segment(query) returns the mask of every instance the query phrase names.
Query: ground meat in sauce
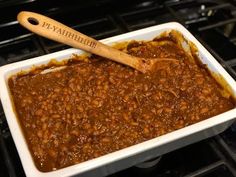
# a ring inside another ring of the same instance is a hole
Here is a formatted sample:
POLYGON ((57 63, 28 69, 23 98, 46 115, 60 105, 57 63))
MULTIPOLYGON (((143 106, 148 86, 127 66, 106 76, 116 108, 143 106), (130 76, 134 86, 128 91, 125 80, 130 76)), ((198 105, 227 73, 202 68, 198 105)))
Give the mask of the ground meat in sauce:
POLYGON ((148 42, 133 42, 128 45, 127 52, 132 55, 149 58, 158 57, 169 57, 178 59, 179 62, 162 61, 159 63, 155 75, 143 74, 130 68, 102 58, 94 56, 88 61, 75 62, 64 69, 59 71, 43 74, 32 74, 9 79, 9 84, 18 116, 36 165, 39 170, 46 172, 82 162, 153 138, 221 113, 233 108, 235 106, 233 101, 222 96, 220 92, 221 88, 211 76, 205 67, 189 62, 188 58, 182 49, 170 41, 160 43, 159 41, 152 41, 148 42))

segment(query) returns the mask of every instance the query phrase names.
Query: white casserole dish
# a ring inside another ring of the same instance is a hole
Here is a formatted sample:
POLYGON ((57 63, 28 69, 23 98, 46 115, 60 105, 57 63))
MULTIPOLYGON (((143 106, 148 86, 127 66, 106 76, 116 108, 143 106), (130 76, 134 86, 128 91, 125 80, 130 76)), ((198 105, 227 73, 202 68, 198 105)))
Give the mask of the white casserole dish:
MULTIPOLYGON (((73 53, 81 55, 82 51, 75 49, 68 49, 62 51, 39 57, 7 65, 0 67, 0 92, 1 100, 9 127, 19 154, 23 167, 27 176, 42 177, 47 177, 70 176, 78 174, 82 176, 104 176, 132 166, 176 149, 209 137, 218 134, 223 131, 232 124, 236 115, 236 108, 221 114, 200 122, 172 132, 133 146, 90 160, 82 163, 51 172, 41 172, 36 168, 22 132, 13 108, 7 81, 10 76, 23 70, 27 70, 35 66, 39 66, 43 64, 47 64, 51 59, 56 59, 59 61, 70 58, 73 53)), ((194 38, 192 34, 185 29, 182 25, 172 22, 147 28, 113 37, 102 40, 102 42, 110 45, 116 42, 126 41, 134 39, 137 40, 151 40, 162 32, 173 29, 179 31, 188 40, 194 43, 198 49, 200 60, 207 65, 212 72, 220 74, 228 84, 234 97, 236 98, 236 83, 233 79, 205 48, 194 38)))

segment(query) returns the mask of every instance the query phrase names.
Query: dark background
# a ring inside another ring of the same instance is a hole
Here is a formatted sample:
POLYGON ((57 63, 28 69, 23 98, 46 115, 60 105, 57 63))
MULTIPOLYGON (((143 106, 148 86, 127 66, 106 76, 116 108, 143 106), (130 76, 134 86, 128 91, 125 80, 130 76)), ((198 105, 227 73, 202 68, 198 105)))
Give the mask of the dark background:
MULTIPOLYGON (((60 1, 52 0, 48 1, 44 0, 0 0, 0 66, 10 63, 38 56, 68 48, 67 46, 53 42, 33 34, 21 27, 16 20, 17 13, 23 10, 27 10, 44 14, 70 26, 81 32, 97 39, 100 39, 151 26, 172 21, 177 21, 186 27, 214 56, 226 69, 236 79, 236 15, 236 0, 183 0, 133 1, 121 0, 117 1, 113 0, 92 0, 80 1, 72 0, 60 1)), ((236 176, 236 124, 233 125, 220 135, 210 138, 164 155, 158 164, 148 169, 133 167, 111 175, 114 177, 145 176, 154 177, 189 177, 201 176, 206 177, 232 177, 236 176)), ((0 176, 8 177, 25 176, 2 109, 0 104, 0 176)))

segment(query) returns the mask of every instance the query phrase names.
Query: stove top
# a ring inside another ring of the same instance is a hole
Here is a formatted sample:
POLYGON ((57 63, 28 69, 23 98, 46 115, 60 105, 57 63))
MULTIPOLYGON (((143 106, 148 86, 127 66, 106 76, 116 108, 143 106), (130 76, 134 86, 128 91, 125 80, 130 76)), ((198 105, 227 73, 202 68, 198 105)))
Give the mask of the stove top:
MULTIPOLYGON (((236 80, 236 0, 160 0, 156 1, 152 0, 126 1, 122 0, 118 1, 106 0, 90 0, 84 1, 68 0, 67 3, 54 0, 49 1, 29 0, 0 0, 0 66, 6 64, 50 53, 67 48, 68 46, 56 43, 35 35, 24 29, 17 23, 16 18, 17 13, 22 10, 28 10, 44 14, 64 23, 83 33, 98 39, 104 38, 154 25, 172 21, 176 21, 180 23, 190 30, 194 35, 213 55, 232 76, 236 80)), ((159 159, 157 164, 148 168, 132 167, 111 175, 111 177, 149 176, 150 177, 195 177, 199 176, 208 177, 236 177, 236 122, 233 125, 220 135, 202 141, 164 155, 159 159)), ((9 130, 1 104, 0 107, 0 176, 9 177, 24 177, 25 175, 9 130)))

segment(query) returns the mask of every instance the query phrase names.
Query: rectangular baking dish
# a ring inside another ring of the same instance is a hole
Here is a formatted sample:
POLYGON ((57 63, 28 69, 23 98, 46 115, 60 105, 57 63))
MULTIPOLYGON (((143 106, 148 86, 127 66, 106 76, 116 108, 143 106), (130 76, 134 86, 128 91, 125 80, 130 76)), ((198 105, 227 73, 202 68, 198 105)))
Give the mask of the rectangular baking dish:
MULTIPOLYGON (((39 66, 43 64, 47 64, 51 59, 55 59, 59 61, 70 58, 74 54, 80 54, 84 52, 76 49, 68 49, 62 51, 11 64, 0 67, 0 92, 1 100, 9 127, 19 154, 23 167, 27 176, 42 177, 73 176, 73 175, 88 176, 104 176, 132 166, 176 149, 201 140, 220 133, 232 124, 236 115, 236 108, 221 114, 200 122, 172 132, 147 141, 109 154, 75 165, 51 172, 41 172, 35 166, 22 131, 13 108, 7 81, 10 76, 23 70, 29 70, 34 66, 39 66)), ((174 22, 163 24, 131 32, 102 40, 103 43, 111 45, 118 42, 133 40, 152 40, 152 39, 165 31, 172 30, 176 30, 182 34, 184 38, 194 43, 198 49, 200 60, 213 72, 221 75, 226 82, 234 98, 236 98, 236 84, 234 80, 203 46, 198 42, 196 38, 181 25, 174 22)), ((188 45, 187 43, 183 45, 188 45)))

